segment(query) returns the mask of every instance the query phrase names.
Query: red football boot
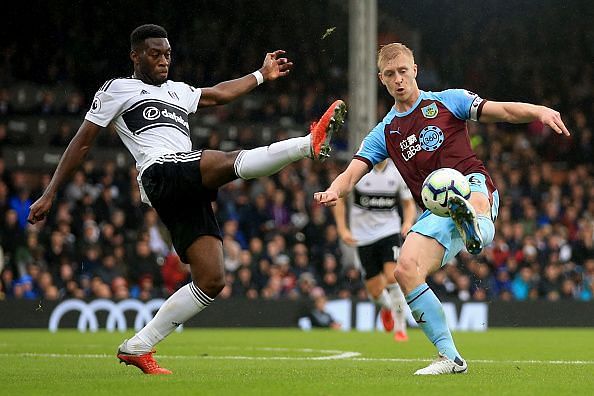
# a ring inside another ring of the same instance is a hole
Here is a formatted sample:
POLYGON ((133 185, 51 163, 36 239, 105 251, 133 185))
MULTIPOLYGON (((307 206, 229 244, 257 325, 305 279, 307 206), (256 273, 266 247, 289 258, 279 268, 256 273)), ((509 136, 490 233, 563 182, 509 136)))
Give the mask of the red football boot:
POLYGON ((392 312, 392 310, 386 308, 382 308, 380 312, 380 315, 385 331, 389 332, 393 330, 395 324, 392 312))
POLYGON ((143 373, 152 375, 173 374, 170 370, 160 367, 159 365, 153 357, 155 350, 153 350, 145 354, 139 355, 131 354, 123 352, 119 349, 117 355, 121 363, 125 363, 127 365, 132 365, 138 367, 143 373))
POLYGON ((329 157, 330 147, 330 141, 333 134, 338 132, 344 123, 346 111, 346 104, 341 100, 336 100, 326 111, 318 122, 314 122, 310 127, 311 139, 311 155, 313 159, 323 161, 329 157))
POLYGON ((408 336, 406 332, 404 331, 396 331, 394 334, 394 340, 397 342, 404 342, 408 341, 408 336))

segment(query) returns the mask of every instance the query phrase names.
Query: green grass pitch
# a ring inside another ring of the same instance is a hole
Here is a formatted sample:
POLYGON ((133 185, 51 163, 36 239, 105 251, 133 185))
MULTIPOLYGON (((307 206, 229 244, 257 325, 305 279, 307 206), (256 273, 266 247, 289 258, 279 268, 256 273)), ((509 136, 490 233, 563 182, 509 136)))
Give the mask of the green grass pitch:
POLYGON ((492 329, 482 333, 454 333, 457 345, 469 363, 469 374, 431 377, 418 377, 411 374, 434 357, 434 349, 419 330, 410 330, 410 342, 396 344, 389 334, 377 332, 302 331, 282 329, 185 329, 181 334, 175 333, 158 346, 157 358, 161 365, 174 371, 172 376, 145 376, 135 367, 118 364, 114 354, 120 342, 132 333, 80 333, 70 330, 60 330, 56 335, 44 330, 0 330, 0 395, 7 395, 247 395, 532 395, 594 395, 594 329, 492 329))

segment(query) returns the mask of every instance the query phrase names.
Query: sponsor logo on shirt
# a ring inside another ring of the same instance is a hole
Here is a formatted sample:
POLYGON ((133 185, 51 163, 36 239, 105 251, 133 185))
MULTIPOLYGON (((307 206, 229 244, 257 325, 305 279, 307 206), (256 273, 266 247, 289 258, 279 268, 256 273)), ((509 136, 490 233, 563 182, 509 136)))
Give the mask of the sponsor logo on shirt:
POLYGON ((435 126, 428 126, 423 128, 419 136, 420 144, 422 149, 426 151, 434 151, 441 146, 444 140, 444 133, 439 127, 435 126))
POLYGON ((374 211, 389 211, 395 209, 398 201, 397 197, 393 194, 390 195, 377 193, 363 193, 356 189, 354 191, 353 204, 361 208, 374 211))
POLYGON ((123 113, 122 117, 128 128, 131 132, 137 135, 149 129, 157 127, 172 127, 180 131, 189 136, 189 128, 188 115, 185 109, 169 103, 154 99, 150 99, 141 101, 123 113))
POLYGON ((418 142, 416 135, 413 134, 408 136, 400 142, 400 147, 402 151, 402 155, 405 161, 409 161, 413 157, 417 154, 416 153, 422 150, 421 146, 418 142))

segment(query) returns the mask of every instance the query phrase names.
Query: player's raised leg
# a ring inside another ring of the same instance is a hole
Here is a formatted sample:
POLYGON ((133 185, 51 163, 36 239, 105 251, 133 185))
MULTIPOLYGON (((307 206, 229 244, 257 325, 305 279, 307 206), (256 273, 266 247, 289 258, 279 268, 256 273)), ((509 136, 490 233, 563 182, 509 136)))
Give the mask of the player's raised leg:
MULTIPOLYGON (((490 214, 491 210, 491 205, 486 194, 482 192, 473 191, 469 200, 467 200, 455 194, 449 198, 447 204, 451 219, 452 219, 465 244, 467 251, 472 254, 479 254, 485 246, 488 246, 493 240, 495 232, 495 226, 490 214)), ((486 186, 482 189, 486 191, 486 186)), ((495 196, 494 199, 499 199, 495 196)))
POLYGON ((341 100, 337 100, 329 107, 319 121, 311 126, 309 135, 277 142, 265 147, 259 147, 254 149, 241 151, 234 163, 235 175, 243 179, 251 179, 274 174, 290 163, 307 157, 322 161, 329 157, 331 137, 338 132, 344 123, 346 112, 346 104, 341 100))

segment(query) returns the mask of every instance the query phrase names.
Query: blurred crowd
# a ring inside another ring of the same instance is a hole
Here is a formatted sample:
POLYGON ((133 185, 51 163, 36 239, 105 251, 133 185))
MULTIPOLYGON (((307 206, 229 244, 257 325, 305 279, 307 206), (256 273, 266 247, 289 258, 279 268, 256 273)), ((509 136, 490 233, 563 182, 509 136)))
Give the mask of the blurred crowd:
MULTIPOLYGON (((561 111, 572 137, 559 137, 537 121, 529 125, 469 124, 471 143, 491 173, 502 198, 495 242, 477 257, 462 253, 428 280, 439 298, 465 301, 594 299, 594 177, 592 128, 594 124, 594 35, 585 20, 574 19, 555 30, 538 27, 565 12, 544 7, 537 16, 526 16, 534 24, 532 30, 518 17, 510 17, 502 28, 497 12, 479 26, 483 17, 467 18, 463 10, 452 10, 452 19, 460 19, 445 45, 434 40, 433 24, 425 30, 404 23, 392 24, 389 12, 380 13, 380 43, 410 39, 418 62, 420 89, 469 88, 487 99, 527 101, 549 105, 561 111), (525 49, 528 32, 533 45, 525 49)), ((29 206, 47 186, 53 168, 40 171, 8 166, 0 157, 0 299, 129 298, 148 299, 167 296, 190 280, 187 265, 181 263, 156 212, 140 202, 135 168, 89 159, 62 190, 47 220, 33 227, 26 222, 29 206)), ((191 35, 197 26, 186 24, 186 34, 171 23, 170 34, 176 57, 171 77, 202 86, 250 72, 262 62, 267 45, 288 49, 296 63, 296 73, 231 105, 200 112, 193 120, 208 131, 195 141, 196 147, 217 149, 248 148, 290 137, 293 130, 304 131, 334 98, 341 97, 348 103, 344 7, 332 8, 332 0, 327 8, 317 3, 315 12, 297 2, 295 14, 274 7, 260 16, 311 14, 310 29, 296 22, 291 32, 280 31, 277 24, 265 29, 245 18, 225 24, 209 24, 211 35, 191 35), (208 39, 225 36, 225 51, 208 39), (323 40, 324 28, 333 26, 337 29, 323 40), (253 37, 245 38, 240 30, 253 28, 253 37), (220 29, 234 26, 238 28, 224 34, 220 29), (300 40, 282 40, 292 34, 300 40), (271 35, 281 41, 265 42, 271 35), (194 59, 198 47, 202 52, 194 59)), ((313 192, 326 188, 347 163, 337 158, 349 158, 348 119, 343 137, 337 141, 334 158, 321 164, 306 160, 291 165, 276 175, 248 182, 239 180, 222 187, 214 207, 224 236, 226 284, 220 298, 367 297, 360 270, 352 250, 341 243, 330 211, 312 202, 313 192)), ((57 39, 65 46, 43 62, 47 46, 26 47, 30 58, 22 58, 23 44, 16 40, 2 52, 0 96, 0 147, 4 154, 18 145, 36 144, 30 134, 10 130, 10 120, 17 115, 64 117, 46 143, 57 148, 67 146, 96 89, 107 77, 104 62, 88 62, 91 68, 81 71, 73 57, 86 54, 69 50, 85 23, 79 21, 57 39), (21 90, 26 75, 34 76, 35 95, 25 98, 21 90)), ((122 147, 111 129, 99 138, 99 147, 122 147)), ((385 95, 380 95, 377 112, 381 119, 391 104, 385 95)), ((130 68, 125 55, 120 63, 109 63, 125 75, 130 68)), ((220 12, 221 5, 210 5, 203 17, 220 12)), ((237 2, 245 17, 256 11, 237 2)))

